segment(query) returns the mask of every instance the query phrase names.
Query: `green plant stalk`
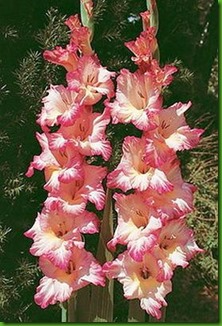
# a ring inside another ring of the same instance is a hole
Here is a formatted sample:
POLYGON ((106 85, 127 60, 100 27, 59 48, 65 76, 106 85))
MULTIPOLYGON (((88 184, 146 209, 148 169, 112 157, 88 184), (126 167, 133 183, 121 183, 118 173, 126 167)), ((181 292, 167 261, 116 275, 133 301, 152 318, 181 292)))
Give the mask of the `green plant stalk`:
POLYGON ((76 298, 77 292, 74 292, 68 301, 68 307, 67 311, 68 315, 68 319, 67 322, 75 322, 77 321, 76 314, 76 298))
MULTIPOLYGON (((114 280, 106 280, 106 287, 92 286, 91 300, 90 309, 90 322, 113 322, 113 298, 114 280)), ((97 256, 98 261, 102 264, 113 259, 113 255, 107 250, 106 243, 112 238, 113 232, 112 205, 112 190, 108 188, 106 194, 106 198, 104 211, 99 240, 97 252, 97 256)))
POLYGON ((87 286, 82 288, 78 290, 77 295, 76 314, 76 318, 78 323, 88 323, 89 321, 89 314, 90 300, 91 286, 89 285, 87 286), (86 308, 87 306, 87 310, 86 308))
MULTIPOLYGON (((159 19, 158 10, 156 2, 156 0, 146 0, 147 9, 150 13, 150 27, 155 27, 155 34, 157 34, 159 26, 159 19)), ((159 48, 157 45, 157 48, 153 56, 157 61, 160 61, 160 55, 159 48)))
POLYGON ((66 304, 68 303, 62 303, 60 304, 61 312, 61 322, 67 322, 67 311, 66 304))
POLYGON ((145 312, 140 306, 140 301, 137 299, 133 299, 135 300, 130 300, 129 303, 128 321, 129 322, 145 322, 145 312))
POLYGON ((93 15, 88 12, 86 5, 87 2, 90 2, 90 0, 80 0, 80 7, 81 21, 83 25, 84 26, 88 28, 90 32, 90 41, 92 41, 94 32, 94 24, 93 15))
POLYGON ((156 33, 157 33, 159 25, 159 19, 158 10, 156 2, 156 0, 146 0, 147 10, 150 11, 150 25, 151 27, 155 27, 156 29, 156 33))

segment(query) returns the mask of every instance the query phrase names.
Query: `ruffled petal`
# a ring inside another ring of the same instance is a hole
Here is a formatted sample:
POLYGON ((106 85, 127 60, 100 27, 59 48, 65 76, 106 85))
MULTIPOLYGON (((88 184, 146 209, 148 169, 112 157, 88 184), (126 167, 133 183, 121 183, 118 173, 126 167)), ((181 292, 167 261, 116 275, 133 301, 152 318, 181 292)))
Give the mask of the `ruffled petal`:
POLYGON ((64 282, 60 282, 59 280, 50 278, 49 278, 45 276, 40 280, 40 284, 37 288, 34 298, 36 304, 41 306, 41 308, 45 309, 48 305, 52 304, 56 304, 58 302, 64 302, 69 299, 71 295, 73 290, 68 283, 64 282))

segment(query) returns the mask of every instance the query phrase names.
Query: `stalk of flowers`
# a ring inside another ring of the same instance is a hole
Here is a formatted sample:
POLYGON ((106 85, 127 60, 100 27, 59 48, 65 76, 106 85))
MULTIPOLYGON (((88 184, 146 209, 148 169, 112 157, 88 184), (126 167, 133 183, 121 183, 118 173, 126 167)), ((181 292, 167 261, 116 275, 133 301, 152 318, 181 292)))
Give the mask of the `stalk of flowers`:
POLYGON ((186 226, 185 216, 193 210, 193 194, 196 188, 182 179, 179 162, 176 151, 189 150, 197 145, 203 130, 189 127, 186 122, 184 114, 191 106, 191 102, 185 103, 176 103, 167 108, 163 107, 162 89, 170 84, 177 69, 169 64, 161 68, 154 56, 157 49, 156 28, 150 26, 150 11, 141 14, 144 30, 135 41, 127 42, 126 46, 134 53, 132 60, 138 65, 138 69, 133 73, 126 69, 122 69, 117 79, 117 87, 115 101, 105 103, 111 109, 112 123, 131 123, 142 132, 141 137, 128 136, 124 139, 122 149, 123 154, 119 164, 107 177, 107 185, 111 188, 118 188, 125 192, 130 191, 130 194, 115 193, 114 198, 116 202, 115 206, 118 217, 117 227, 113 237, 106 246, 113 252, 118 244, 126 246, 126 250, 113 261, 104 264, 103 269, 108 278, 116 278, 123 284, 124 296, 128 299, 139 299, 141 308, 157 319, 161 318, 161 307, 168 305, 164 298, 172 289, 171 279, 176 266, 186 267, 193 256, 197 253, 202 251, 197 245, 194 239, 193 231, 186 226))
MULTIPOLYGON (((64 48, 58 46, 53 50, 46 50, 43 55, 45 59, 55 64, 63 66, 67 71, 66 78, 67 86, 61 85, 50 85, 47 96, 42 99, 43 107, 36 122, 41 126, 43 132, 35 134, 42 149, 41 154, 33 158, 26 174, 30 178, 36 169, 44 172, 46 182, 44 188, 48 193, 42 212, 38 215, 32 228, 24 234, 34 241, 29 252, 35 256, 39 257, 39 266, 45 276, 41 279, 35 295, 35 302, 45 309, 49 304, 67 301, 75 291, 89 284, 104 286, 105 282, 103 269, 90 252, 84 249, 85 245, 82 234, 91 234, 99 232, 99 220, 95 213, 85 210, 88 202, 92 202, 99 211, 104 208, 105 195, 102 183, 108 171, 104 166, 89 165, 89 157, 100 154, 106 162, 111 154, 111 146, 105 135, 105 129, 110 120, 110 111, 107 107, 102 113, 94 112, 93 107, 105 96, 110 100, 114 93, 114 87, 111 79, 115 74, 102 67, 97 56, 91 48, 92 33, 88 27, 82 26, 77 15, 66 20, 65 24, 70 28, 70 43, 64 48), (57 132, 51 132, 53 126, 57 126, 57 132)), ((92 13, 92 1, 87 1, 82 4, 85 8, 89 17, 92 13)))

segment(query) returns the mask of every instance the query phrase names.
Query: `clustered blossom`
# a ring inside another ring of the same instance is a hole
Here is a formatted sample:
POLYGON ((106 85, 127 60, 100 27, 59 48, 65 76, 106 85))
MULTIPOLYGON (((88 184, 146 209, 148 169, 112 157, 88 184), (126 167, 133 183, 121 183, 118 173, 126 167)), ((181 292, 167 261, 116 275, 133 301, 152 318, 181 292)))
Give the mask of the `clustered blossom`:
POLYGON ((107 101, 106 106, 111 110, 112 123, 131 123, 142 132, 141 137, 128 136, 124 139, 122 149, 123 154, 119 164, 107 177, 107 185, 111 188, 118 188, 125 192, 130 190, 130 194, 114 193, 116 211, 118 215, 118 223, 113 237, 106 246, 113 252, 118 244, 126 246, 126 250, 113 261, 104 263, 103 270, 108 278, 117 278, 123 285, 124 294, 127 299, 133 299, 138 298, 142 309, 157 319, 161 318, 161 307, 168 305, 164 298, 172 289, 171 279, 176 266, 186 267, 193 256, 197 253, 202 251, 195 242, 192 230, 186 227, 185 215, 193 211, 193 194, 196 188, 182 179, 180 168, 180 163, 177 157, 177 151, 188 150, 197 145, 203 130, 189 127, 186 122, 184 114, 191 106, 191 102, 185 103, 176 103, 167 108, 163 107, 162 89, 171 83, 173 75, 177 70, 174 66, 168 65, 162 68, 154 58, 157 49, 156 30, 149 24, 150 12, 141 13, 144 30, 136 40, 126 43, 127 48, 134 53, 132 59, 139 68, 133 73, 126 69, 122 69, 117 79, 117 86, 116 97, 114 101, 107 101))
MULTIPOLYGON (((84 249, 85 245, 82 234, 91 234, 99 232, 99 220, 95 213, 86 210, 87 202, 92 202, 99 211, 104 208, 105 195, 102 183, 107 173, 107 168, 89 164, 88 156, 101 155, 106 162, 111 156, 111 146, 106 137, 105 130, 110 121, 110 109, 106 108, 103 113, 93 112, 93 106, 105 97, 109 100, 114 96, 114 88, 112 78, 116 75, 103 67, 90 45, 91 33, 89 29, 81 25, 77 15, 70 17, 65 23, 70 29, 70 43, 64 48, 59 46, 52 50, 46 50, 43 55, 45 59, 52 63, 63 66, 67 70, 66 78, 67 86, 59 85, 50 85, 46 96, 42 99, 43 106, 37 120, 43 132, 35 135, 42 149, 41 155, 34 156, 26 174, 29 178, 34 173, 34 169, 44 171, 45 179, 44 189, 49 193, 42 210, 38 215, 34 224, 30 230, 26 231, 25 235, 34 241, 29 252, 35 256, 39 257, 39 265, 44 275, 41 280, 34 298, 36 303, 44 308, 51 304, 67 301, 73 292, 89 284, 104 286, 105 282, 104 272, 92 254, 84 249), (51 132, 53 126, 57 126, 57 132, 51 132)), ((91 0, 85 3, 88 14, 92 11, 91 0)))
MULTIPOLYGON (((133 54, 132 60, 137 66, 137 70, 133 73, 126 69, 121 70, 116 80, 117 87, 115 92, 112 79, 116 75, 102 66, 91 46, 92 33, 88 27, 82 26, 77 15, 69 17, 65 23, 70 28, 70 43, 64 48, 58 46, 52 50, 46 50, 43 55, 44 59, 54 64, 63 66, 66 70, 66 85, 51 85, 42 101, 43 106, 37 120, 42 130, 36 137, 42 149, 41 155, 35 155, 26 174, 30 178, 36 169, 44 172, 45 180, 44 188, 48 193, 41 212, 37 216, 34 225, 24 234, 33 240, 30 253, 39 258, 39 265, 44 275, 40 282, 35 295, 35 302, 45 309, 48 305, 68 300, 73 292, 89 284, 105 286, 105 277, 118 279, 123 285, 124 294, 127 299, 139 299, 141 308, 157 319, 161 318, 161 307, 168 305, 164 298, 172 289, 171 280, 175 269, 179 266, 185 268, 194 255, 202 251, 195 242, 193 232, 186 224, 186 215, 193 211, 193 194, 197 188, 183 180, 176 151, 189 150, 197 145, 203 130, 188 127, 184 114, 191 106, 191 102, 185 103, 177 102, 167 108, 163 106, 162 90, 171 83, 177 68, 171 65, 161 67, 155 57, 158 50, 155 27, 150 26, 150 11, 141 12, 143 31, 137 39, 124 44, 133 54), (112 239, 107 244, 109 251, 115 251, 118 244, 126 248, 116 259, 101 266, 90 252, 86 251, 83 235, 99 232, 100 222, 96 214, 87 210, 87 203, 92 202, 97 210, 103 210, 105 202, 105 195, 102 183, 106 175, 108 188, 119 188, 122 192, 118 191, 113 196, 118 217, 117 226, 112 239), (107 175, 106 167, 89 164, 88 156, 100 155, 107 162, 113 149, 104 132, 111 119, 113 124, 121 123, 126 124, 131 123, 141 131, 141 137, 126 136, 123 142, 121 159, 116 169, 107 175), (94 111, 94 106, 103 99, 105 108, 102 114, 94 111), (57 130, 53 132, 55 125, 57 130)), ((88 17, 92 17, 92 0, 83 1, 88 17)))

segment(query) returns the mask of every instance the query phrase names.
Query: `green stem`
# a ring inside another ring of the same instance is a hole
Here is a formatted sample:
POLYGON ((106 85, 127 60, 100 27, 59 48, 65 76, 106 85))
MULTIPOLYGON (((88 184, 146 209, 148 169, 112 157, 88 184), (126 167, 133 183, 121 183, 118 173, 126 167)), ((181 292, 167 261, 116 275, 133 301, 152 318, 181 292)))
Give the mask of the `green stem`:
POLYGON ((76 318, 78 323, 88 323, 89 321, 89 312, 90 302, 91 286, 89 285, 87 286, 82 288, 78 290, 77 296, 76 313, 76 318))
POLYGON ((68 322, 74 322, 78 321, 76 319, 76 298, 77 292, 74 292, 68 301, 68 310, 67 308, 68 316, 68 322))
POLYGON ((80 0, 80 7, 81 21, 83 25, 84 26, 88 28, 90 32, 90 41, 92 41, 94 32, 94 24, 92 12, 87 9, 87 2, 92 2, 89 0, 80 0))
POLYGON ((156 29, 156 33, 157 33, 159 25, 159 18, 157 5, 155 0, 146 0, 147 8, 147 10, 149 10, 151 15, 150 20, 150 25, 151 27, 155 27, 156 29))
POLYGON ((100 259, 100 263, 104 263, 108 260, 112 259, 113 255, 107 250, 106 245, 108 241, 112 238, 113 233, 113 229, 112 208, 112 190, 108 188, 107 187, 106 196, 105 206, 104 210, 102 223, 100 236, 98 248, 97 253, 97 259, 100 259))
POLYGON ((135 300, 130 300, 129 303, 128 321, 129 322, 145 322, 145 312, 140 306, 140 301, 137 299, 133 299, 135 300))
MULTIPOLYGON (((159 19, 158 10, 156 2, 156 0, 146 0, 147 8, 150 12, 150 25, 151 27, 155 27, 156 31, 155 35, 156 34, 157 34, 159 26, 159 19)), ((153 56, 157 61, 160 61, 160 53, 158 45, 157 48, 153 56)))
POLYGON ((62 303, 60 304, 61 312, 61 322, 67 322, 67 303, 62 303))
MULTIPOLYGON (((106 287, 92 286, 91 300, 90 309, 90 322, 113 322, 113 294, 114 280, 106 280, 106 287)), ((107 242, 112 238, 113 230, 112 207, 112 189, 107 189, 106 195, 106 199, 103 217, 101 228, 99 241, 97 253, 97 258, 100 263, 104 263, 113 259, 113 255, 109 252, 106 246, 107 242)))

